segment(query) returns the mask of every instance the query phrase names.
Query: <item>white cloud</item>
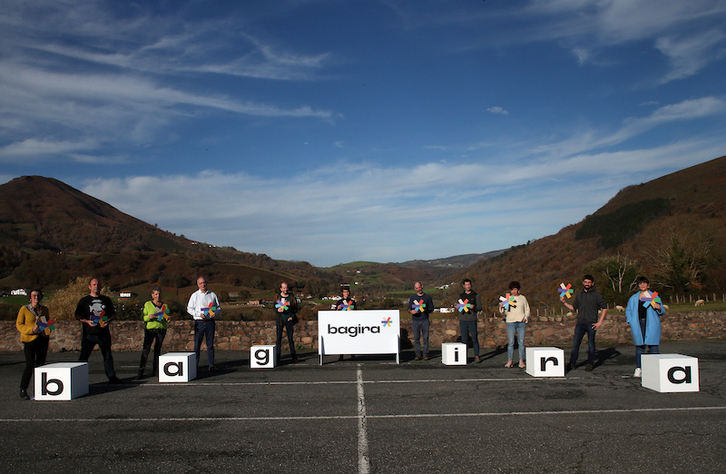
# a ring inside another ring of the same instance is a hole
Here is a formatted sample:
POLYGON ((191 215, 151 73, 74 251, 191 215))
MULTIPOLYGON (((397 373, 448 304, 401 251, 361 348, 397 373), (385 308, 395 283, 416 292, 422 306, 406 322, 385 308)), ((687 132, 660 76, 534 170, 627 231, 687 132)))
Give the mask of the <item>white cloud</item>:
POLYGON ((495 107, 490 107, 486 109, 491 113, 496 114, 509 115, 509 112, 501 107, 497 106, 493 106, 495 107))

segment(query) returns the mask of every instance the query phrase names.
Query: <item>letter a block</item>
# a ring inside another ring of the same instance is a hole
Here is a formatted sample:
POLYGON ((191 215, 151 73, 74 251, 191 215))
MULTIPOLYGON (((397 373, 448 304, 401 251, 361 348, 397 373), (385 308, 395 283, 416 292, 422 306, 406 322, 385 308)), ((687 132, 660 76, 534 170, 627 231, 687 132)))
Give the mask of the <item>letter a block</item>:
POLYGON ((71 400, 89 393, 89 371, 87 362, 61 362, 46 365, 35 368, 34 375, 34 386, 35 400, 71 400))
POLYGON ((442 355, 442 362, 446 365, 467 365, 467 351, 468 353, 467 345, 462 343, 444 343, 441 345, 442 355))
POLYGON ((250 368, 274 368, 276 365, 276 345, 255 345, 250 348, 250 368))
POLYGON ((536 377, 565 377, 564 350, 554 347, 526 347, 526 372, 530 375, 536 377))
POLYGON ((643 387, 660 392, 699 392, 699 379, 698 358, 678 354, 644 354, 642 357, 642 376, 641 383, 643 387))
POLYGON ((196 378, 197 374, 197 364, 195 352, 177 352, 175 353, 168 353, 164 354, 159 357, 159 383, 178 382, 188 382, 196 378))

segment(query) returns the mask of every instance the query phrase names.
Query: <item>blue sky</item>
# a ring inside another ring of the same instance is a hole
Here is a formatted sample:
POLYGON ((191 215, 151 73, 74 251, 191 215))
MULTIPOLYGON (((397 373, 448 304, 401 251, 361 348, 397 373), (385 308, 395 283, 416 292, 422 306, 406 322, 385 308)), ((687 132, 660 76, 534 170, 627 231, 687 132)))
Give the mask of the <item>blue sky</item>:
POLYGON ((323 267, 362 259, 383 262, 434 258, 506 248, 549 235, 597 210, 619 190, 726 154, 726 0, 553 0, 365 1, 323 0, 216 2, 22 1, 0 1, 0 183, 26 174, 57 178, 136 217, 188 238, 287 260, 305 260, 323 267))

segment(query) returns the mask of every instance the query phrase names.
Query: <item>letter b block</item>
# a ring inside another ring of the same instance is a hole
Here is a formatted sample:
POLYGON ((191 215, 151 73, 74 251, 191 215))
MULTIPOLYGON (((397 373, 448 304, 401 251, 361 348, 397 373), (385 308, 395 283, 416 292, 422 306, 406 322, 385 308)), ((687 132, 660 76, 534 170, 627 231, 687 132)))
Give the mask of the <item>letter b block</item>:
POLYGON ((71 400, 89 393, 89 375, 87 362, 61 362, 46 365, 35 368, 34 375, 34 388, 35 400, 71 400))
POLYGON ((194 352, 178 352, 174 353, 168 353, 164 354, 159 357, 159 383, 178 382, 188 382, 196 378, 197 366, 196 356, 194 352))
POLYGON ((660 392, 699 392, 699 379, 698 358, 678 354, 644 354, 642 357, 642 376, 641 383, 643 387, 660 392))
POLYGON ((442 343, 441 347, 442 353, 442 362, 446 365, 467 365, 467 345, 460 343, 442 343))
POLYGON ((526 372, 530 375, 536 377, 565 377, 564 350, 554 347, 526 347, 526 372))
POLYGON ((276 365, 276 345, 256 345, 250 347, 250 368, 274 368, 276 365))

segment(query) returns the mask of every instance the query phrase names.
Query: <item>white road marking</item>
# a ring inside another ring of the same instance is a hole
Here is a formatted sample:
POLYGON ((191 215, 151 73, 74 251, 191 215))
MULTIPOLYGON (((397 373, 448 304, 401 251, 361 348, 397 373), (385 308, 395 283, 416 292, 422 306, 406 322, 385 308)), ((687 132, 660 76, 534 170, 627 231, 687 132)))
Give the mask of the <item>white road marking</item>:
POLYGON ((369 451, 368 446, 367 429, 366 410, 363 383, 362 372, 359 364, 357 370, 357 391, 358 413, 358 470, 359 474, 368 474, 370 470, 369 451))

